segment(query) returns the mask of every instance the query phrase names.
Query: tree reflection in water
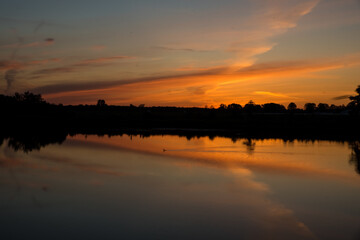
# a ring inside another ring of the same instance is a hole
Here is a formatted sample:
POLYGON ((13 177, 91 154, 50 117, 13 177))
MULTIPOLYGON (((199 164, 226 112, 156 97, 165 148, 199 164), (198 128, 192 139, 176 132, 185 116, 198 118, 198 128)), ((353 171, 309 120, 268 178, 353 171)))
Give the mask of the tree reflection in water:
POLYGON ((355 165, 355 170, 359 175, 360 173, 360 141, 353 141, 355 142, 350 142, 349 145, 352 151, 350 156, 349 163, 355 165))
POLYGON ((248 153, 251 154, 253 153, 255 149, 255 144, 257 143, 253 142, 254 141, 250 138, 247 138, 243 143, 247 148, 248 153))
MULTIPOLYGON (((30 152, 34 150, 39 150, 44 147, 50 144, 61 144, 66 140, 67 134, 60 133, 62 134, 29 134, 19 135, 9 136, 8 139, 8 147, 12 148, 15 151, 21 151, 26 153, 30 152)), ((4 138, 0 141, 3 142, 5 138, 4 138)))
MULTIPOLYGON (((66 139, 69 133, 65 132, 46 133, 42 133, 32 134, 24 134, 6 135, 0 136, 0 147, 7 139, 7 145, 15 151, 21 151, 26 153, 30 152, 34 150, 39 150, 44 147, 50 144, 62 144, 66 139)), ((351 150, 351 154, 348 163, 355 166, 355 171, 360 175, 360 140, 353 140, 349 142, 349 147, 351 150)), ((266 138, 251 138, 247 137, 243 142, 246 147, 248 154, 253 154, 255 149, 256 140, 266 138)), ((231 139, 234 143, 238 140, 244 139, 244 136, 225 136, 221 135, 218 137, 226 137, 231 139)), ((200 137, 200 135, 194 135, 187 133, 187 135, 177 135, 180 136, 186 136, 188 140, 190 140, 195 137, 200 137)), ((153 136, 158 134, 147 133, 146 135, 141 135, 143 138, 153 136)), ((124 134, 131 136, 133 136, 126 133, 117 133, 110 136, 114 136, 116 135, 121 136, 124 134)), ((300 141, 314 141, 314 139, 297 139, 300 141)), ((216 135, 209 135, 208 137, 212 140, 216 135)), ((282 138, 283 142, 287 142, 290 140, 282 138)), ((345 140, 341 141, 342 143, 346 142, 345 140)), ((201 134, 202 137, 207 135, 201 134)), ((96 134, 99 136, 101 134, 96 134)))

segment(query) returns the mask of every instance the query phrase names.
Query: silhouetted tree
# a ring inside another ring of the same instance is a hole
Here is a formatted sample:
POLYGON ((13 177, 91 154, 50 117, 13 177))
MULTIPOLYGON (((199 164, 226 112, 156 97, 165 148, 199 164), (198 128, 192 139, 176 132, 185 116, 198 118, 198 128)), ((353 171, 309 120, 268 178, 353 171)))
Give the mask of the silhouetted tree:
POLYGON ((336 111, 338 108, 339 107, 333 104, 331 104, 329 108, 331 112, 332 111, 336 111))
POLYGON ((227 107, 227 109, 235 110, 239 110, 243 108, 242 107, 240 104, 232 103, 233 104, 229 104, 227 107))
POLYGON ((107 106, 105 100, 101 99, 100 98, 97 102, 97 107, 102 107, 107 106))
POLYGON ((226 105, 224 104, 220 104, 219 108, 217 109, 226 109, 226 105))
POLYGON ((22 94, 16 92, 14 96, 15 101, 19 103, 34 104, 38 104, 45 103, 44 99, 42 98, 40 94, 35 94, 31 93, 28 91, 27 91, 22 94))
POLYGON ((310 112, 314 112, 316 108, 316 104, 314 103, 306 103, 304 106, 305 111, 310 112))
POLYGON ((263 104, 263 108, 264 112, 273 113, 277 113, 284 112, 286 110, 284 106, 280 104, 272 103, 265 103, 267 104, 263 104))
POLYGON ((351 96, 349 98, 351 101, 348 106, 351 109, 355 112, 359 112, 360 108, 360 84, 355 91, 356 91, 357 95, 351 96))
POLYGON ((358 95, 352 96, 351 96, 348 98, 354 102, 359 105, 360 103, 360 85, 359 85, 356 90, 355 90, 358 95))
POLYGON ((261 111, 261 106, 259 105, 257 105, 251 100, 244 106, 244 110, 249 113, 260 111, 261 111))
POLYGON ((328 104, 324 103, 319 103, 317 107, 317 110, 320 112, 325 112, 329 110, 330 108, 328 104))
POLYGON ((329 110, 333 113, 338 113, 343 111, 346 110, 346 106, 344 105, 337 106, 333 104, 331 106, 330 104, 329 110))
POLYGON ((293 102, 289 103, 289 104, 287 108, 289 111, 295 111, 297 109, 297 105, 293 102))

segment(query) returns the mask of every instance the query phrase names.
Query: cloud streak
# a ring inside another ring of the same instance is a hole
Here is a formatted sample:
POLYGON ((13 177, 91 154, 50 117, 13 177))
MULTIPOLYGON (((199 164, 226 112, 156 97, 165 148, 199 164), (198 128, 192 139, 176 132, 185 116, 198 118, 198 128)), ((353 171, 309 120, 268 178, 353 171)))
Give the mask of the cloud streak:
MULTIPOLYGON (((161 84, 163 81, 181 79, 190 77, 195 77, 211 75, 215 75, 227 70, 224 68, 215 68, 209 70, 188 74, 184 74, 164 75, 145 77, 141 78, 123 79, 115 81, 101 81, 93 82, 71 83, 63 83, 47 85, 35 88, 31 90, 38 93, 47 94, 60 93, 65 92, 93 90, 97 90, 126 85, 139 84, 148 83, 152 83, 156 82, 161 84)), ((55 69, 55 71, 66 71, 69 69, 65 68, 63 69, 55 69)))
POLYGON ((350 99, 348 98, 352 95, 341 95, 343 96, 338 96, 331 99, 333 100, 339 100, 350 99))
POLYGON ((107 46, 101 45, 95 45, 90 48, 90 49, 94 51, 101 51, 107 48, 105 47, 107 46))
POLYGON ((50 58, 48 59, 34 60, 22 62, 18 61, 10 60, 4 60, 0 61, 0 71, 3 70, 8 71, 6 70, 15 69, 24 69, 28 67, 38 66, 41 65, 45 65, 51 63, 56 63, 61 61, 61 59, 59 58, 50 58))
POLYGON ((271 92, 265 91, 255 91, 254 93, 259 95, 263 95, 268 96, 282 98, 289 98, 289 96, 284 94, 271 92))
POLYGON ((32 32, 36 33, 41 27, 46 26, 51 26, 51 27, 55 26, 60 27, 64 27, 64 26, 68 27, 67 25, 54 23, 48 21, 40 20, 35 20, 21 19, 4 17, 0 17, 0 22, 8 22, 13 23, 28 24, 35 25, 34 31, 32 32))
POLYGON ((193 52, 212 52, 209 50, 205 50, 189 48, 180 48, 172 47, 158 46, 154 46, 156 47, 152 47, 155 49, 167 51, 176 51, 193 52))
POLYGON ((93 67, 102 66, 107 64, 111 64, 115 62, 120 60, 124 60, 129 59, 127 60, 135 59, 135 57, 125 56, 112 56, 110 57, 105 57, 93 59, 88 59, 80 61, 76 63, 60 67, 42 69, 37 71, 33 72, 33 75, 43 75, 52 74, 59 73, 57 74, 64 73, 74 72, 86 67, 93 67))
POLYGON ((17 61, 13 61, 4 60, 0 61, 0 70, 4 70, 17 69, 22 67, 25 65, 22 63, 17 61))
POLYGON ((5 92, 9 92, 13 86, 16 80, 16 77, 20 70, 22 71, 27 68, 37 66, 45 65, 50 63, 59 62, 62 60, 58 58, 54 58, 50 59, 34 60, 26 62, 12 61, 0 61, 0 72, 4 70, 4 79, 6 82, 6 88, 5 92))
POLYGON ((289 1, 281 0, 274 1, 268 1, 272 6, 269 7, 268 11, 265 15, 265 19, 267 19, 267 22, 271 29, 287 29, 296 27, 296 24, 302 16, 308 14, 316 7, 320 0, 301 1, 297 3, 287 7, 286 11, 283 10, 284 6, 286 6, 289 1))
POLYGON ((17 43, 0 46, 0 48, 9 49, 27 48, 37 47, 41 47, 53 45, 55 42, 56 41, 52 38, 47 38, 43 40, 45 41, 38 41, 24 44, 20 43, 17 43))

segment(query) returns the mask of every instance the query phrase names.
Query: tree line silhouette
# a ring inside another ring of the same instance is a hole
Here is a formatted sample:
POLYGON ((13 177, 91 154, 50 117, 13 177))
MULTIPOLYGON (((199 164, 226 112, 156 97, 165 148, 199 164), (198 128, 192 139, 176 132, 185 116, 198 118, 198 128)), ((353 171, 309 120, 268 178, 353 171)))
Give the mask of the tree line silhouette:
POLYGON ((182 129, 223 130, 248 134, 258 134, 276 136, 297 136, 306 135, 312 137, 335 135, 348 136, 358 136, 360 132, 359 122, 360 96, 360 84, 356 90, 356 95, 349 97, 349 104, 339 106, 322 103, 306 103, 303 108, 298 108, 295 103, 290 103, 287 107, 276 103, 268 103, 260 105, 250 101, 243 106, 234 102, 228 105, 222 104, 217 108, 209 107, 202 108, 168 107, 147 107, 143 104, 139 105, 119 106, 107 105, 104 99, 100 99, 93 105, 73 105, 51 104, 45 101, 40 94, 34 94, 29 92, 21 93, 16 93, 12 96, 0 95, 0 109, 3 123, 0 127, 3 131, 21 132, 36 131, 56 131, 89 132, 93 133, 104 132, 110 133, 117 130, 134 129, 182 129))
MULTIPOLYGON (((299 108, 294 102, 289 103, 287 107, 283 105, 275 103, 256 104, 251 100, 243 106, 237 103, 227 104, 222 104, 216 109, 220 110, 251 112, 275 113, 296 112, 300 113, 302 112, 311 113, 315 112, 328 113, 339 113, 347 111, 354 113, 358 113, 360 108, 360 84, 356 90, 357 95, 349 96, 350 102, 346 105, 338 105, 323 103, 316 104, 314 103, 306 103, 303 108, 299 108)), ((47 103, 42 97, 41 94, 34 94, 28 91, 23 93, 16 93, 12 96, 9 96, 0 94, 0 105, 2 109, 12 107, 19 107, 24 106, 33 108, 41 106, 50 105, 53 107, 57 106, 58 108, 65 107, 61 104, 57 105, 47 103)), ((106 103, 104 99, 99 99, 97 102, 96 107, 101 108, 109 107, 106 103)), ((93 105, 82 105, 82 104, 77 107, 93 107, 93 105)), ((144 108, 146 104, 140 104, 137 108, 144 108)), ((137 106, 130 104, 130 108, 136 108, 137 106)), ((157 107, 159 108, 168 108, 172 109, 175 107, 157 107)), ((205 109, 215 109, 214 107, 208 108, 206 105, 205 109)), ((190 109, 188 108, 178 107, 181 109, 190 109)), ((152 108, 157 108, 155 107, 149 107, 152 108)), ((70 105, 69 107, 74 107, 70 105)))

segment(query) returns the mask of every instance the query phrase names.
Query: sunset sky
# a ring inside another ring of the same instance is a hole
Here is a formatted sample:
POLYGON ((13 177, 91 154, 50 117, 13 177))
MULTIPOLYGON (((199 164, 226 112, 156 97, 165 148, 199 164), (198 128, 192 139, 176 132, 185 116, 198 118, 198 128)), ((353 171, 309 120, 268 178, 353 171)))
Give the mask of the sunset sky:
POLYGON ((129 1, 117 0, 61 0, 2 0, 0 12, 0 94, 11 94, 28 90, 40 94, 50 103, 77 104, 95 104, 98 99, 105 99, 107 103, 116 105, 143 104, 147 106, 217 106, 221 103, 229 104, 234 102, 244 104, 251 100, 259 104, 270 102, 285 104, 294 102, 301 106, 306 102, 323 102, 340 105, 350 102, 343 96, 352 95, 360 81, 360 0, 133 0, 129 1))

